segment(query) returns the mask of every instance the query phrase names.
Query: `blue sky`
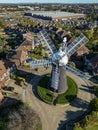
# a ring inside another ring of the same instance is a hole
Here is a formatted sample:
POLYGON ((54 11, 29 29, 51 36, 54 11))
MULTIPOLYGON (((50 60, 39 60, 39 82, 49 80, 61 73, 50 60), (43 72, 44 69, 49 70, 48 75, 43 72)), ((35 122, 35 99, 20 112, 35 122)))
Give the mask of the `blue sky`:
POLYGON ((0 0, 0 3, 30 3, 28 2, 33 3, 37 2, 36 3, 38 2, 39 3, 98 3, 98 0, 0 0))

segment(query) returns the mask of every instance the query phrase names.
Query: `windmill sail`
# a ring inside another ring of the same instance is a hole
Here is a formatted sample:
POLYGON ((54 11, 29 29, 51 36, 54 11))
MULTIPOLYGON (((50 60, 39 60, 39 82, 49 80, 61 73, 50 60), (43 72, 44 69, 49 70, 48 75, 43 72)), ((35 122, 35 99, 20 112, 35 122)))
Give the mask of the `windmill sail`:
POLYGON ((81 35, 74 40, 67 48, 67 55, 71 56, 72 55, 82 46, 88 42, 88 40, 85 35, 81 33, 81 35))
POLYGON ((53 53, 55 53, 57 51, 55 46, 53 42, 49 36, 48 35, 46 31, 44 30, 43 30, 39 32, 40 36, 39 35, 41 42, 42 40, 43 44, 45 44, 48 48, 51 54, 53 55, 53 53))
POLYGON ((39 66, 45 66, 46 67, 52 64, 52 60, 51 59, 49 60, 41 59, 43 60, 34 60, 30 61, 30 67, 33 68, 33 69, 38 67, 39 66))

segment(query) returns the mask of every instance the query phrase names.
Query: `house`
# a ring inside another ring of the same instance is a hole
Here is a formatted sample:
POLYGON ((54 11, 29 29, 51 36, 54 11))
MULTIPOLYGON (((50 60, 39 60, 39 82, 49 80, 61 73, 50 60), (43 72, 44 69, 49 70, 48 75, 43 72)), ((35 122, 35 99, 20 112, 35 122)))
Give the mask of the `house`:
POLYGON ((9 82, 10 76, 10 69, 8 67, 7 69, 3 61, 1 59, 0 61, 0 81, 2 81, 2 83, 7 84, 8 80, 9 82))
POLYGON ((26 51, 20 50, 12 50, 12 51, 8 53, 6 57, 9 61, 14 62, 17 68, 21 65, 25 64, 26 62, 27 57, 28 59, 28 55, 26 51))
POLYGON ((4 61, 0 60, 0 82, 1 88, 3 85, 7 85, 9 80, 10 80, 10 77, 15 73, 16 69, 15 64, 14 64, 11 62, 7 60, 8 61, 4 61))
POLYGON ((89 54, 90 50, 84 45, 81 47, 80 47, 76 53, 76 56, 79 57, 84 55, 85 54, 89 54))
POLYGON ((21 50, 23 46, 24 50, 28 51, 26 52, 32 51, 33 48, 34 50, 34 34, 30 32, 26 32, 28 33, 23 34, 23 38, 26 39, 20 46, 19 48, 18 46, 18 51, 20 49, 21 50), (26 49, 25 50, 25 48, 26 48, 26 49))
POLYGON ((15 63, 8 60, 5 60, 4 63, 5 67, 10 69, 10 78, 13 74, 14 76, 14 72, 15 73, 17 68, 16 67, 15 63))
POLYGON ((21 50, 27 52, 27 53, 32 51, 34 48, 34 40, 25 40, 17 49, 17 50, 21 50))
POLYGON ((34 37, 33 33, 29 32, 28 32, 24 34, 23 33, 23 38, 27 39, 28 40, 33 40, 34 38, 34 37))
POLYGON ((5 86, 5 85, 1 80, 0 82, 0 88, 4 88, 5 86))

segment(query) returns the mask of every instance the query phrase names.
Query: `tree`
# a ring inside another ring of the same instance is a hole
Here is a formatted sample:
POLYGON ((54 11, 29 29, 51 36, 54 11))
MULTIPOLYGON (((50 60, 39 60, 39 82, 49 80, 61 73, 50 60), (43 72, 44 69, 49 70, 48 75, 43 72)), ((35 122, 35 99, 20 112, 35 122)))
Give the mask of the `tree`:
POLYGON ((30 105, 25 104, 20 101, 13 98, 12 100, 12 98, 8 98, 8 100, 1 105, 3 105, 0 109, 0 130, 39 130, 40 127, 41 129, 41 122, 39 116, 28 106, 30 105))
POLYGON ((70 61, 69 60, 69 65, 73 67, 74 68, 76 68, 76 66, 74 62, 70 61))
POLYGON ((0 18, 0 28, 6 28, 7 27, 7 23, 4 18, 0 18))
POLYGON ((98 111, 98 98, 94 98, 90 103, 90 105, 93 111, 98 111))
POLYGON ((98 86, 96 86, 95 89, 95 95, 98 96, 98 86))

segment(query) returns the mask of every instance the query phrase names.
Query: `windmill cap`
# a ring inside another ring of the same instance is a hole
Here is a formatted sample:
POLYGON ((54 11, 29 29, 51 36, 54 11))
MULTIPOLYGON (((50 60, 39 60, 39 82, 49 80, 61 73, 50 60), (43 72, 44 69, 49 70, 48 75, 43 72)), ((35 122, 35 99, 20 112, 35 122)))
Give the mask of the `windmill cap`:
POLYGON ((67 37, 64 37, 63 40, 63 42, 66 42, 67 41, 67 37))

